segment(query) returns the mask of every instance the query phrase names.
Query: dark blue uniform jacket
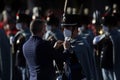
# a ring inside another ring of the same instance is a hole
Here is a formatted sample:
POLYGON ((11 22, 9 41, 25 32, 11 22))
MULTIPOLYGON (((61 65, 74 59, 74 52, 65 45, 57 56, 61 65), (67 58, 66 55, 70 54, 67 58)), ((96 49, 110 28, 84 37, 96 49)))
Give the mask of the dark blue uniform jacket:
POLYGON ((30 80, 53 80, 55 75, 54 73, 55 73, 53 65, 53 59, 59 59, 63 58, 63 59, 65 58, 60 55, 62 54, 57 54, 55 50, 53 49, 49 43, 41 39, 40 37, 36 36, 32 36, 23 46, 23 53, 27 62, 29 68, 30 76, 30 80))

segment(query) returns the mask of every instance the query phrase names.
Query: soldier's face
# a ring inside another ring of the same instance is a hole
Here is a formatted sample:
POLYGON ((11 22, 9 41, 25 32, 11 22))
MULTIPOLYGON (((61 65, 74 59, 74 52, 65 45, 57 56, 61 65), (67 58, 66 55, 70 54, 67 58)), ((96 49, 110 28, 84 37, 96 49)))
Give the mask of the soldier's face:
POLYGON ((72 35, 73 38, 77 36, 78 34, 78 28, 77 27, 73 30, 72 35))

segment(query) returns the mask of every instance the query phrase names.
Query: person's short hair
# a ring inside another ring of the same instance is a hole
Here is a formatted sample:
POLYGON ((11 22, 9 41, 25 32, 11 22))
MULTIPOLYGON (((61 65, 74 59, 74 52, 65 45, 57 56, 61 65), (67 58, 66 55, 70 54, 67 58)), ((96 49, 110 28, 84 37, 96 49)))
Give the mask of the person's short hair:
POLYGON ((45 21, 38 19, 34 19, 36 20, 31 21, 30 26, 30 30, 33 35, 37 34, 37 33, 42 31, 43 27, 44 27, 45 21))

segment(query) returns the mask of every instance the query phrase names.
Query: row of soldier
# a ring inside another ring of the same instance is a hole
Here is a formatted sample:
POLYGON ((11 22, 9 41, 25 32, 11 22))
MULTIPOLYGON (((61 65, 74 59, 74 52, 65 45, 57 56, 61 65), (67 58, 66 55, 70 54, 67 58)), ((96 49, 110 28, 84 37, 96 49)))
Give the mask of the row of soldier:
MULTIPOLYGON (((22 48, 24 43, 30 38, 31 34, 29 28, 31 20, 32 22, 31 25, 35 23, 36 23, 36 21, 40 22, 38 25, 38 22, 35 26, 40 25, 41 21, 45 20, 47 25, 45 25, 46 27, 46 32, 43 37, 43 39, 49 42, 50 42, 51 46, 55 47, 55 49, 57 45, 56 53, 60 54, 64 53, 65 54, 59 56, 59 57, 55 56, 58 58, 62 56, 67 56, 67 57, 53 60, 53 67, 55 67, 55 70, 57 79, 60 79, 62 75, 63 80, 78 80, 82 79, 91 80, 119 80, 119 32, 119 28, 117 28, 119 20, 119 15, 110 16, 106 16, 104 21, 104 25, 96 25, 91 24, 91 20, 89 16, 83 15, 67 15, 65 16, 65 20, 61 23, 59 18, 54 15, 54 13, 47 17, 46 19, 40 18, 40 20, 36 19, 32 21, 32 19, 28 15, 21 13, 17 13, 16 18, 17 19, 16 28, 18 31, 13 37, 13 35, 9 38, 10 40, 11 46, 13 50, 12 59, 12 80, 27 80, 30 78, 33 80, 30 73, 31 71, 29 70, 30 66, 28 64, 30 63, 26 63, 25 56, 24 57, 22 48), (96 33, 94 28, 98 28, 97 29, 96 33), (66 55, 66 51, 70 55, 66 55), (70 49, 65 49, 68 47, 70 49)), ((45 80, 52 79, 52 75, 50 79, 47 74, 40 78, 45 80)), ((48 60, 43 59, 43 62, 46 62, 48 60)), ((34 80, 38 80, 39 78, 40 77, 33 77, 38 79, 34 80)), ((33 76, 36 74, 32 74, 33 76)), ((43 73, 47 73, 47 70, 46 72, 43 73)), ((50 66, 46 67, 49 68, 49 67, 50 66)), ((33 46, 28 46, 31 47, 33 46)), ((40 53, 43 54, 45 53, 40 53)))

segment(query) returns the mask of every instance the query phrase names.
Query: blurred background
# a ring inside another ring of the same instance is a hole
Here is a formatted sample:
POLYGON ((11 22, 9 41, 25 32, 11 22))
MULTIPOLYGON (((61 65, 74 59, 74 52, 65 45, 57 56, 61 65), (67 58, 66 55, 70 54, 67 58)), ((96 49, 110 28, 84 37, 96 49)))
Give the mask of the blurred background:
MULTIPOLYGON (((25 10, 27 9, 30 10, 31 13, 33 7, 35 6, 39 6, 43 11, 49 8, 55 9, 59 9, 59 10, 63 11, 65 0, 0 0, 0 14, 6 7, 10 7, 8 8, 10 9, 14 12, 16 12, 20 9, 25 10)), ((67 7, 72 8, 74 8, 74 12, 75 11, 80 13, 84 11, 84 9, 86 9, 90 12, 88 13, 92 15, 92 13, 96 10, 100 11, 102 15, 104 13, 105 7, 105 6, 109 6, 107 7, 112 8, 114 3, 115 4, 116 4, 119 10, 120 8, 120 4, 119 6, 120 2, 117 0, 68 0, 67 7)))

